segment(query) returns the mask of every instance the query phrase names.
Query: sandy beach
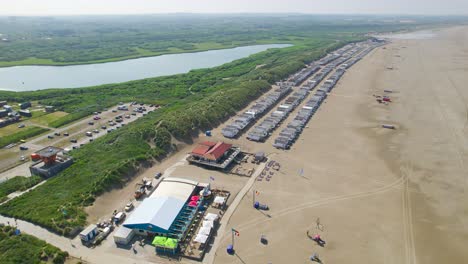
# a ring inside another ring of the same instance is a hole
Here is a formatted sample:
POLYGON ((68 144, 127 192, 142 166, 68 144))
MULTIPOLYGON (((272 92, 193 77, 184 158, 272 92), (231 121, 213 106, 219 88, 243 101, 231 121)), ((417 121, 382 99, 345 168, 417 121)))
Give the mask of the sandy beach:
MULTIPOLYGON (((281 170, 268 182, 256 182, 252 188, 259 191, 258 200, 269 205, 270 210, 263 214, 252 208, 252 193, 247 194, 230 220, 228 225, 241 232, 235 241, 236 256, 226 254, 226 246, 232 242, 230 232, 225 233, 216 254, 215 263, 310 263, 309 257, 316 251, 324 263, 464 263, 468 257, 465 245, 468 240, 468 209, 466 191, 468 140, 468 91, 465 86, 468 81, 468 27, 457 27, 435 31, 432 37, 411 37, 395 39, 389 44, 374 51, 348 71, 316 114, 293 147, 287 151, 276 150, 271 146, 272 137, 265 143, 252 143, 242 138, 232 141, 252 151, 263 150, 282 165, 281 170), (377 103, 374 95, 383 95, 383 90, 393 90, 389 95, 393 102, 387 105, 377 103), (323 249, 305 235, 308 230, 313 234, 319 233, 327 243, 323 249), (395 124, 396 130, 383 129, 381 124, 395 124), (268 245, 260 244, 260 237, 263 233, 268 238, 268 245), (317 218, 321 223, 317 228, 317 218)), ((214 130, 214 135, 219 135, 219 130, 214 130)))

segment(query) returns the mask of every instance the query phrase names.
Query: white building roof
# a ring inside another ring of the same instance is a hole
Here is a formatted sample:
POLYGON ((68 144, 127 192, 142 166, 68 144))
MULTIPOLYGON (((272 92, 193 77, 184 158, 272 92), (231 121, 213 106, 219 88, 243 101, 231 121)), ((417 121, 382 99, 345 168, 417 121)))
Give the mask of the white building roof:
POLYGON ((171 177, 163 179, 160 183, 150 197, 154 198, 159 197, 171 197, 176 198, 180 200, 187 201, 189 197, 193 192, 198 183, 194 181, 180 178, 171 177))
POLYGON ((125 222, 124 225, 126 227, 131 227, 135 225, 141 225, 150 224, 165 230, 168 230, 183 207, 185 203, 185 201, 172 197, 165 197, 162 196, 158 197, 150 197, 143 201, 138 207, 125 222))
POLYGON ((138 226, 148 225, 152 225, 165 230, 168 230, 190 197, 198 183, 194 181, 186 179, 171 177, 162 180, 151 195, 140 204, 123 224, 125 227, 134 228, 138 226))

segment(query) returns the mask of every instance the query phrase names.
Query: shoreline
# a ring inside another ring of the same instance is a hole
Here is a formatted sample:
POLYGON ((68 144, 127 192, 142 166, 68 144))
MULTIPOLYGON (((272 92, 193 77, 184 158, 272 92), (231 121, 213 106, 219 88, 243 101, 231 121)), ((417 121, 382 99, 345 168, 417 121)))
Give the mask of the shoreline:
MULTIPOLYGON (((285 43, 260 43, 233 46, 222 47, 218 48, 202 49, 186 51, 174 52, 167 52, 157 53, 145 55, 141 55, 118 57, 101 60, 81 62, 66 62, 62 63, 58 62, 46 63, 18 64, 8 65, 4 65, 5 61, 0 61, 0 68, 20 67, 27 66, 47 66, 56 67, 77 66, 82 65, 103 64, 108 63, 125 61, 139 59, 144 58, 157 57, 165 55, 185 54, 202 52, 219 50, 232 49, 236 48, 253 46, 272 45, 278 44, 279 45, 288 45, 295 46, 294 42, 285 43)), ((24 60, 33 59, 41 59, 32 57, 24 60)), ((20 61, 16 61, 11 63, 22 62, 20 61)), ((49 59, 43 59, 46 60, 53 60, 49 59)), ((55 88, 49 88, 52 89, 57 89, 55 88)), ((5 91, 10 91, 9 89, 5 91)))

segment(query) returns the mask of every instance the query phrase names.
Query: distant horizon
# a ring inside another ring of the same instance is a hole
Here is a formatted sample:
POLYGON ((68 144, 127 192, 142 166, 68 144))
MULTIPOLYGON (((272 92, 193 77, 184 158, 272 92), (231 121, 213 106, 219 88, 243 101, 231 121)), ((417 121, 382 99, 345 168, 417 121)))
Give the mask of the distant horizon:
POLYGON ((468 17, 468 14, 421 14, 413 13, 415 14, 395 13, 311 13, 289 12, 221 12, 217 13, 213 12, 169 12, 165 13, 104 13, 100 14, 96 13, 70 14, 1 14, 0 12, 0 17, 16 17, 14 16, 23 17, 62 17, 95 16, 135 16, 168 15, 299 15, 322 16, 374 16, 383 17, 387 16, 400 17, 468 17))
POLYGON ((222 1, 216 0, 178 0, 164 1, 142 0, 34 0, 0 0, 1 5, 0 16, 62 16, 93 15, 145 15, 168 14, 286 14, 321 15, 333 14, 348 15, 362 15, 435 16, 468 16, 468 1, 464 0, 337 0, 290 0, 286 1, 280 0, 226 0, 222 1))

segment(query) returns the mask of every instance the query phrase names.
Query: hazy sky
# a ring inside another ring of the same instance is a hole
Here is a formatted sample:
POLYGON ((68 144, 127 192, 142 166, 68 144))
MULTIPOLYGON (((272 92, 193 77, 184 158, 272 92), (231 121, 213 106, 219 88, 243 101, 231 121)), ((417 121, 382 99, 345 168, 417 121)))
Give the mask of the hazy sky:
POLYGON ((42 15, 97 14, 131 14, 184 12, 193 13, 242 13, 246 12, 263 13, 286 13, 290 12, 311 13, 337 13, 395 14, 463 14, 468 15, 468 0, 0 0, 0 15, 42 15))

